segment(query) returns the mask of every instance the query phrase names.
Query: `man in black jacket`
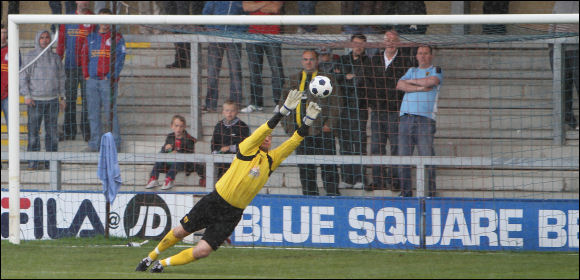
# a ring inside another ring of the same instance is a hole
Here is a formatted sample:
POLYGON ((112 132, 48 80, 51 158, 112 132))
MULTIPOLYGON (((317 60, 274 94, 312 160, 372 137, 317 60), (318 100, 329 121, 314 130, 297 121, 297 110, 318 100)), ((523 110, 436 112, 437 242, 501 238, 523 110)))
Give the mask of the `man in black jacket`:
MULTIPOLYGON (((387 139, 389 140, 391 156, 398 156, 398 134, 399 112, 404 93, 403 91, 396 90, 396 86, 399 79, 406 73, 407 69, 413 66, 409 49, 398 48, 400 41, 398 34, 395 30, 390 30, 385 32, 384 38, 385 50, 372 58, 372 73, 374 84, 374 90, 369 92, 369 106, 371 110, 371 155, 386 155, 386 149, 387 139)), ((386 189, 386 185, 391 184, 393 192, 400 190, 397 167, 389 167, 386 175, 384 166, 375 165, 372 172, 373 182, 371 185, 367 186, 366 190, 382 189, 386 189)))
MULTIPOLYGON (((367 155, 367 134, 366 129, 368 118, 368 107, 367 92, 371 87, 373 83, 372 78, 371 59, 365 53, 366 36, 362 34, 355 34, 351 36, 352 50, 349 54, 340 57, 340 68, 336 70, 337 85, 341 88, 342 94, 340 102, 339 140, 340 146, 340 153, 343 155, 367 155)), ((356 165, 346 164, 341 166, 341 174, 342 180, 348 187, 361 188, 367 183, 364 174, 364 169, 362 165, 356 165)))

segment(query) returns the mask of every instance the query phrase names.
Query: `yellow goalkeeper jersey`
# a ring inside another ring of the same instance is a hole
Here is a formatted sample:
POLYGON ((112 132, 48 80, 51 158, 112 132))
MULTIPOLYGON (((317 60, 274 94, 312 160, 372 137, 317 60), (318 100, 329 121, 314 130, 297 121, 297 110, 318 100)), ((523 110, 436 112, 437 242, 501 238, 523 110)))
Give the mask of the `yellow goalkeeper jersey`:
POLYGON ((250 203, 267 181, 270 175, 300 144, 304 138, 296 132, 287 140, 275 149, 268 152, 265 152, 259 149, 264 140, 273 130, 268 127, 266 122, 253 133, 238 145, 238 153, 227 171, 216 184, 216 189, 220 196, 231 205, 244 210, 250 203))

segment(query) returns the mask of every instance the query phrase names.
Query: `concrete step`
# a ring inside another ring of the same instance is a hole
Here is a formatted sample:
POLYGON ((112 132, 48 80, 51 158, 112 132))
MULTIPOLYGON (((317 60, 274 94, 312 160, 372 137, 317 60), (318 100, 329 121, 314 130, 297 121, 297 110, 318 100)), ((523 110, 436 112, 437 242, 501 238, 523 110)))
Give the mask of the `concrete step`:
POLYGON ((578 192, 579 188, 578 171, 531 170, 503 170, 481 169, 467 169, 463 170, 451 169, 437 169, 437 179, 438 189, 452 189, 468 191, 473 190, 500 191, 510 190, 533 191, 578 192))
POLYGON ((547 49, 527 50, 522 49, 516 50, 476 49, 472 50, 442 49, 436 52, 434 58, 434 65, 438 65, 445 70, 460 69, 489 70, 543 70, 550 71, 549 54, 547 49))
POLYGON ((504 85, 499 85, 492 82, 480 85, 462 82, 462 84, 450 83, 449 84, 445 83, 441 88, 440 97, 453 98, 477 98, 500 99, 514 99, 540 101, 547 97, 551 97, 552 89, 551 81, 542 83, 534 83, 536 82, 518 84, 504 85))
POLYGON ((480 98, 462 98, 448 97, 442 94, 438 101, 438 107, 442 109, 445 108, 449 109, 460 108, 491 109, 490 108, 494 110, 499 109, 552 109, 552 101, 550 98, 540 99, 531 99, 511 98, 513 99, 505 98, 498 99, 480 98))
MULTIPOLYGON (((191 96, 191 80, 189 76, 184 77, 165 77, 161 78, 143 77, 127 77, 120 80, 119 87, 120 97, 141 98, 153 98, 157 97, 178 98, 187 98, 191 96)), ((160 68, 159 71, 163 71, 160 68)))
POLYGON ((479 70, 456 68, 458 69, 454 69, 444 70, 444 78, 467 79, 514 79, 537 80, 550 80, 553 78, 552 74, 549 69, 545 70, 536 70, 524 69, 515 71, 510 69, 490 70, 487 69, 479 70))

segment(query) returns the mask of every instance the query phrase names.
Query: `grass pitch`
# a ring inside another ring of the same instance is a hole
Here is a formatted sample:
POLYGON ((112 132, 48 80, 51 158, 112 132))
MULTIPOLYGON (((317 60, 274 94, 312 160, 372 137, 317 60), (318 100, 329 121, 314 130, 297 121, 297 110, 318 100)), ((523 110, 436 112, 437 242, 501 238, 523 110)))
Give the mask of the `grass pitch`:
MULTIPOLYGON (((356 278, 541 278, 579 278, 579 253, 498 252, 448 251, 418 250, 345 250, 261 248, 246 248, 222 247, 207 258, 186 265, 166 268, 164 273, 158 274, 134 271, 137 264, 158 242, 152 241, 142 247, 122 247, 129 242, 125 239, 108 239, 100 238, 67 239, 46 241, 26 241, 17 246, 2 240, 1 245, 1 278, 8 278, 184 278, 356 278)), ((168 257, 188 247, 179 244, 163 253, 161 257, 168 257)))

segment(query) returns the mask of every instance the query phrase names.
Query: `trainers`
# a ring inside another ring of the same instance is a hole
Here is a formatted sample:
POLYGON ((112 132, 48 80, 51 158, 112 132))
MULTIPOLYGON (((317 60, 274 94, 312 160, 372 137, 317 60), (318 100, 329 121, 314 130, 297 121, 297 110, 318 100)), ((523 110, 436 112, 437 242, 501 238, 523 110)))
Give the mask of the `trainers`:
POLYGON ((251 113, 257 111, 263 111, 263 107, 261 107, 253 105, 248 105, 248 106, 240 110, 240 112, 245 113, 251 113))
POLYGON ((152 263, 152 261, 147 257, 143 259, 142 260, 138 265, 135 270, 136 271, 146 271, 152 263))
POLYGON ((280 111, 280 106, 278 105, 276 105, 273 111, 273 113, 279 113, 280 111))
POLYGON ((160 263, 159 261, 155 261, 153 264, 153 265, 150 270, 151 273, 159 273, 163 272, 164 268, 160 263))
POLYGON ((147 189, 149 189, 157 187, 159 185, 157 179, 153 177, 151 177, 148 183, 145 187, 147 189))
POLYGON ((362 182, 358 182, 353 185, 353 189, 362 189, 364 188, 364 184, 362 182))
POLYGON ((167 190, 173 188, 174 184, 174 180, 172 180, 168 178, 165 181, 165 182, 161 189, 163 190, 167 190))

